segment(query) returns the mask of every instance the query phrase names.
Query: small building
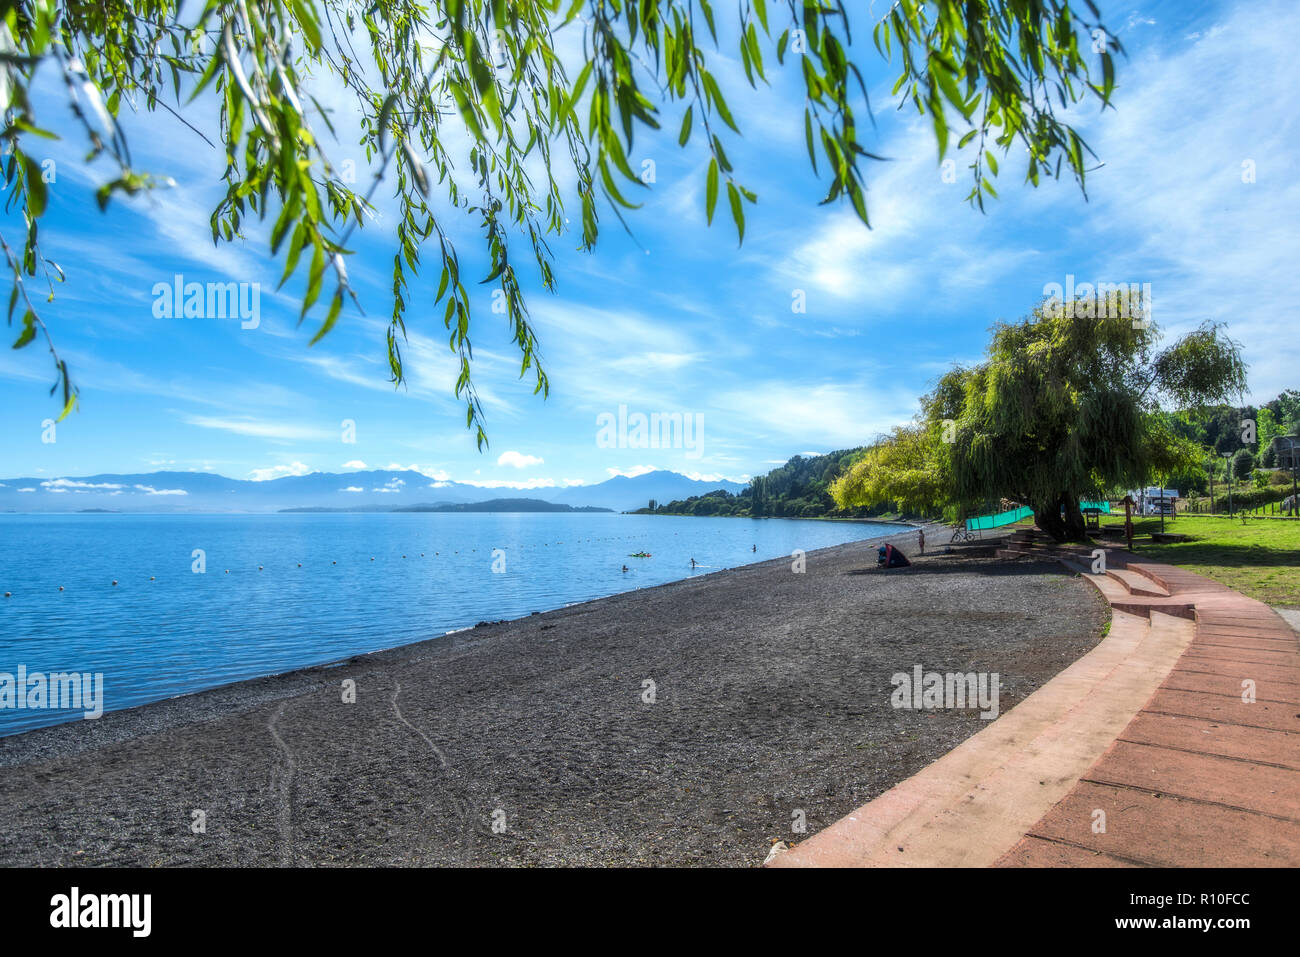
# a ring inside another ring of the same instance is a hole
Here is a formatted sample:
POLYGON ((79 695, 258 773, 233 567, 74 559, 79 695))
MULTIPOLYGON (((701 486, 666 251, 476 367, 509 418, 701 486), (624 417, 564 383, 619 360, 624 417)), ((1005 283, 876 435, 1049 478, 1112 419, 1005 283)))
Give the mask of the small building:
POLYGON ((1126 494, 1133 499, 1137 507, 1137 514, 1148 516, 1165 514, 1170 516, 1176 513, 1176 502, 1181 496, 1177 489, 1167 489, 1153 486, 1140 490, 1131 490, 1126 494))
POLYGON ((1300 435, 1291 434, 1274 436, 1271 443, 1271 447, 1274 451, 1276 458, 1276 467, 1289 471, 1300 467, 1300 435))

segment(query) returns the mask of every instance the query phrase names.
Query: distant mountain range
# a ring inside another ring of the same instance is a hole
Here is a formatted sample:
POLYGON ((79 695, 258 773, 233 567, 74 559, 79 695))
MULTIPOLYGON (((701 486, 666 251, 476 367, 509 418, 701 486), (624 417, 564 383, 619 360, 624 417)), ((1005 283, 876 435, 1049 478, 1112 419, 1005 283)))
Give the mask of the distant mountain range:
MULTIPOLYGON (((0 479, 0 511, 37 512, 75 512, 101 510, 124 512, 268 512, 303 508, 389 511, 410 505, 429 509, 501 500, 503 489, 434 480, 415 470, 365 470, 345 473, 320 472, 261 481, 234 479, 212 473, 163 471, 147 473, 0 479)), ((736 493, 744 487, 741 483, 699 481, 671 471, 657 470, 631 478, 619 476, 591 486, 527 489, 526 494, 531 500, 572 506, 628 511, 645 506, 650 499, 666 502, 721 489, 736 493)))
POLYGON ((287 513, 354 512, 566 512, 612 512, 612 509, 589 506, 578 507, 531 498, 500 498, 477 503, 449 504, 438 505, 426 504, 396 506, 368 505, 349 507, 327 507, 321 506, 281 509, 287 513))

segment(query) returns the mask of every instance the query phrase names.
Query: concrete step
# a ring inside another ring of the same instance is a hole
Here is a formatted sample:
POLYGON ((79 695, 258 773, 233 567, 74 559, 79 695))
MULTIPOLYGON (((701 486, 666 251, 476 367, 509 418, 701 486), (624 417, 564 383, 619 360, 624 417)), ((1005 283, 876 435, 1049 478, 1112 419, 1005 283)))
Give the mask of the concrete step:
POLYGON ((1139 597, 1170 597, 1169 591, 1149 578, 1131 569, 1108 566, 1105 572, 1107 576, 1119 582, 1124 589, 1131 595, 1139 597))
POLYGON ((1079 574, 1092 584, 1108 602, 1113 603, 1130 597, 1130 593, 1119 583, 1106 575, 1096 574, 1091 573, 1091 562, 1087 555, 1077 557, 1057 556, 1058 560, 1067 568, 1079 574))
POLYGON ((1167 572, 1167 566, 1153 566, 1144 562, 1129 560, 1125 566, 1129 570, 1142 576, 1170 595, 1177 594, 1179 589, 1166 580, 1167 572))

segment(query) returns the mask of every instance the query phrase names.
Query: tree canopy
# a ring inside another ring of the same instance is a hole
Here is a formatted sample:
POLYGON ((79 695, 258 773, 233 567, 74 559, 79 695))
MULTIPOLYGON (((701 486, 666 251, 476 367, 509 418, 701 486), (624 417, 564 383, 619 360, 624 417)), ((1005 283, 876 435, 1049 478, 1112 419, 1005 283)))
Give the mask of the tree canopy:
POLYGON ((1201 465, 1202 448, 1169 428, 1167 409, 1219 402, 1241 395, 1247 385, 1240 347, 1219 326, 1209 323, 1160 350, 1160 330, 1141 311, 1122 308, 1117 293, 1101 308, 1059 309, 1059 303, 1045 302, 1021 322, 996 324, 983 363, 952 369, 923 400, 918 421, 879 442, 831 488, 842 507, 891 500, 915 507, 948 507, 969 516, 1006 498, 1033 507, 1038 525, 1059 540, 1084 536, 1079 499, 1115 487, 1131 487, 1201 465))
POLYGON ((882 158, 864 146, 860 131, 871 106, 856 52, 869 48, 898 70, 892 97, 931 119, 940 160, 953 145, 970 159, 970 203, 981 208, 1008 150, 1025 154, 1028 182, 1065 173, 1084 186, 1090 149, 1058 112, 1086 98, 1109 104, 1120 45, 1088 0, 897 0, 875 15, 840 0, 741 0, 734 15, 702 0, 209 0, 196 8, 171 0, 0 0, 0 88, 8 207, 21 215, 26 240, 16 248, 0 237, 13 280, 7 320, 20 326, 15 348, 43 337, 53 357, 64 416, 76 405, 77 389, 37 304, 65 276, 37 229, 49 197, 29 140, 54 135, 46 118, 36 116, 28 89, 43 66, 59 75, 90 161, 106 159, 113 169, 95 196, 99 203, 168 186, 167 171, 138 169, 128 146, 131 112, 168 113, 186 134, 225 154, 225 193, 210 216, 213 242, 234 242, 257 224, 283 268, 281 284, 296 276, 303 284, 300 319, 316 316, 313 344, 333 328, 349 302, 361 309, 345 266, 382 182, 389 182, 398 206, 386 359, 393 383, 404 381, 402 350, 408 320, 442 321, 460 370, 454 390, 482 447, 485 421, 472 378, 470 283, 486 283, 499 290, 524 374, 533 373, 536 393, 549 389, 517 270, 527 264, 547 291, 556 288, 550 240, 567 234, 566 208, 577 204, 577 246, 591 249, 605 214, 622 221, 645 186, 630 160, 638 133, 675 128, 678 144, 707 154, 704 201, 710 223, 721 196, 743 242, 746 205, 758 201, 726 154, 746 119, 730 110, 713 66, 722 55, 738 55, 749 85, 765 85, 774 70, 799 70, 805 93, 801 122, 813 171, 828 181, 824 202, 845 202, 869 226, 865 164, 882 158), (373 177, 368 183, 351 183, 336 158, 341 118, 322 105, 322 88, 345 90, 373 177), (483 276, 464 275, 450 225, 452 215, 469 217, 491 263, 483 276), (437 294, 416 304, 410 285, 432 247, 437 294), (578 34, 580 56, 565 60, 560 39, 578 34), (559 173, 567 167, 575 176, 577 196, 565 196, 559 173))
POLYGON ((652 503, 652 507, 638 511, 645 513, 689 515, 763 517, 812 517, 861 515, 865 509, 840 510, 829 493, 830 484, 864 452, 861 448, 835 451, 815 456, 795 455, 784 464, 750 480, 749 486, 734 494, 722 489, 668 503, 652 503))

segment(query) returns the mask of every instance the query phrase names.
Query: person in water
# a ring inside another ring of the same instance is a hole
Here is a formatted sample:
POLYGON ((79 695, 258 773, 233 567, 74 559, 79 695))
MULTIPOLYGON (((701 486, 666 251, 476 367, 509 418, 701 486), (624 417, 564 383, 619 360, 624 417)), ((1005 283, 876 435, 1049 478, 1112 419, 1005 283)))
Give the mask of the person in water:
POLYGON ((625 563, 622 567, 622 572, 626 573, 629 570, 625 563))
POLYGON ((756 553, 756 545, 755 543, 752 547, 752 552, 756 553))
POLYGON ((692 557, 691 560, 691 566, 693 570, 695 568, 697 564, 696 560, 692 557))

